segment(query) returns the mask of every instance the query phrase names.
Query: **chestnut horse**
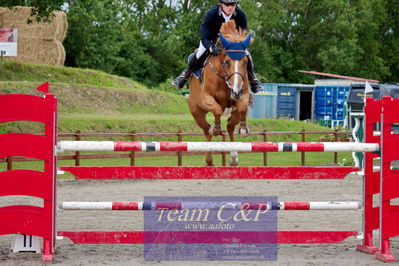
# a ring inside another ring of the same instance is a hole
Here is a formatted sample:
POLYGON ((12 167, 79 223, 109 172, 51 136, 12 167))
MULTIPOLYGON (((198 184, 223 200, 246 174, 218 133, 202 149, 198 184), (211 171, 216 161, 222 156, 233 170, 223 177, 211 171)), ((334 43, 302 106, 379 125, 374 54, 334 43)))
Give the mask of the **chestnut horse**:
MULTIPOLYGON (((212 136, 217 136, 222 134, 221 123, 221 116, 227 108, 231 108, 230 118, 228 118, 227 131, 229 135, 230 141, 234 142, 234 130, 237 124, 240 124, 238 132, 241 136, 248 136, 249 132, 246 122, 246 117, 251 98, 248 88, 248 80, 247 69, 248 59, 246 55, 246 50, 252 41, 251 36, 244 29, 237 30, 236 25, 234 20, 230 20, 221 26, 220 32, 219 43, 224 45, 220 55, 211 55, 206 61, 202 70, 202 81, 194 76, 190 79, 189 88, 190 92, 188 101, 191 113, 199 127, 202 129, 207 141, 211 141, 212 136), (211 111, 214 116, 214 126, 211 126, 206 119, 206 114, 211 111)), ((237 152, 230 152, 230 165, 238 165, 238 156, 237 152)), ((213 166, 213 160, 211 154, 207 152, 206 159, 207 166, 213 166)))

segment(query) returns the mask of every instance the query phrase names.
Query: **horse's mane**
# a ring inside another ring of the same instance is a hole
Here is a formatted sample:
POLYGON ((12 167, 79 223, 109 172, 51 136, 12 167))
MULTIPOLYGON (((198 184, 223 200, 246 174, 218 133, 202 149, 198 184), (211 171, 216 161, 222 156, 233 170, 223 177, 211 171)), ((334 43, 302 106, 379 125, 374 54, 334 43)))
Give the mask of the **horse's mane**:
POLYGON ((220 31, 227 40, 234 42, 240 42, 245 40, 248 36, 248 32, 244 29, 239 28, 239 30, 236 29, 236 24, 234 20, 232 19, 222 24, 220 31))

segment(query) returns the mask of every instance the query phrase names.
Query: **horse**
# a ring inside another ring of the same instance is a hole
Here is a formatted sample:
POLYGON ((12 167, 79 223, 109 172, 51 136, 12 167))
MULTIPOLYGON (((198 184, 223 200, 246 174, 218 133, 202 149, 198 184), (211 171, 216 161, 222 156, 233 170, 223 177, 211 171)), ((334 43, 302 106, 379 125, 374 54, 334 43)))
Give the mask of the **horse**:
MULTIPOLYGON (((234 20, 230 20, 221 26, 218 42, 217 43, 222 45, 222 49, 220 55, 210 55, 204 63, 202 70, 202 78, 198 78, 193 75, 190 79, 189 86, 189 95, 188 102, 190 111, 196 123, 202 130, 207 141, 211 141, 213 136, 217 136, 222 134, 221 123, 221 117, 225 110, 231 110, 227 125, 227 130, 231 143, 235 139, 234 132, 236 125, 240 123, 238 131, 240 136, 249 136, 249 130, 246 121, 246 117, 249 106, 252 100, 252 96, 249 92, 249 86, 247 68, 248 61, 246 50, 253 41, 251 35, 246 30, 236 29, 236 25, 234 20), (207 122, 206 116, 208 112, 212 112, 214 116, 214 127, 207 122)), ((238 156, 237 152, 230 152, 230 165, 234 166, 238 166, 238 156)), ((211 153, 209 151, 206 156, 206 164, 213 167, 213 161, 211 153)))

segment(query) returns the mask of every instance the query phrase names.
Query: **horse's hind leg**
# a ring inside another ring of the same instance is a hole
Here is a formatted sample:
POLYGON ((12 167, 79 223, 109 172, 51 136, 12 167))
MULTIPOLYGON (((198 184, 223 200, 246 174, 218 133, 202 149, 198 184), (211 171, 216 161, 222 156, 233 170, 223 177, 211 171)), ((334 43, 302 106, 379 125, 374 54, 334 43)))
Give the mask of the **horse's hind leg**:
MULTIPOLYGON (((206 111, 199 109, 194 110, 196 111, 191 111, 192 115, 194 118, 198 126, 202 129, 206 139, 209 143, 211 141, 212 137, 209 133, 211 126, 206 120, 206 111)), ((212 156, 210 152, 207 152, 206 155, 206 162, 207 166, 213 166, 213 160, 212 156)))

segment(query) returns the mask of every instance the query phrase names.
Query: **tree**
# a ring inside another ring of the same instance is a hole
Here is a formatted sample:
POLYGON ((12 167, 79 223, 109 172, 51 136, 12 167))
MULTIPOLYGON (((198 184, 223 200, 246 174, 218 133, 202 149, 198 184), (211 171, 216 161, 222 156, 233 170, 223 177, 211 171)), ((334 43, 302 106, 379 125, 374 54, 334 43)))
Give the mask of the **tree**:
POLYGON ((384 64, 389 67, 390 73, 386 78, 386 80, 399 82, 399 18, 399 2, 396 0, 386 0, 384 10, 386 15, 383 20, 380 27, 380 32, 382 47, 382 56, 384 60, 384 64))
MULTIPOLYGON (((249 48, 255 63, 255 70, 264 82, 311 82, 310 77, 296 72, 300 69, 311 70, 383 80, 399 80, 399 4, 397 0, 247 0, 240 0, 240 6, 247 13, 249 30, 254 32, 255 44, 249 48)), ((110 0, 99 1, 89 0, 84 1, 68 0, 64 6, 68 15, 69 28, 67 37, 64 43, 67 53, 67 65, 100 69, 108 72, 133 78, 153 88, 168 79, 177 75, 186 65, 187 56, 197 48, 201 37, 199 29, 206 11, 218 2, 214 0, 110 0)))
POLYGON ((64 42, 64 45, 67 52, 66 61, 66 65, 88 68, 98 69, 113 74, 116 67, 123 58, 120 55, 120 51, 124 37, 124 21, 121 15, 121 7, 112 0, 95 1, 97 0, 89 0, 85 1, 76 1, 68 7, 68 22, 69 24, 67 36, 64 42))
POLYGON ((359 57, 355 68, 355 72, 358 76, 380 80, 384 80, 390 75, 389 66, 387 65, 382 57, 385 51, 381 44, 383 39, 379 29, 384 25, 387 19, 385 9, 385 0, 375 0, 371 1, 367 0, 358 0, 353 2, 352 7, 355 12, 355 16, 353 23, 356 28, 359 50, 359 57))

